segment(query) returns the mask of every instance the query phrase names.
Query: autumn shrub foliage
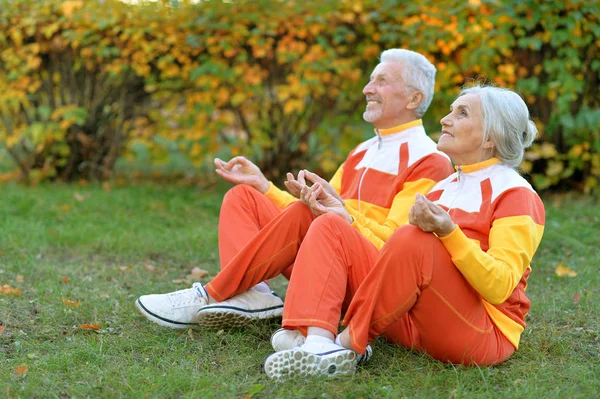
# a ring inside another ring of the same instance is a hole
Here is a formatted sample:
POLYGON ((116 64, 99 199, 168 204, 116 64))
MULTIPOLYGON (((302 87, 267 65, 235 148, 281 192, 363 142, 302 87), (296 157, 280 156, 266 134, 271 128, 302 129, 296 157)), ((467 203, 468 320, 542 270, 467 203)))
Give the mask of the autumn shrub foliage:
POLYGON ((329 175, 354 145, 370 134, 368 125, 359 121, 365 105, 361 91, 384 48, 402 47, 420 51, 438 67, 435 99, 424 120, 429 133, 439 131, 439 121, 462 85, 477 79, 518 90, 524 97, 541 132, 522 167, 538 189, 560 186, 595 191, 600 177, 600 98, 598 91, 600 27, 598 2, 532 0, 491 2, 448 0, 433 2, 357 1, 174 1, 127 3, 114 0, 0 0, 0 136, 24 179, 110 178, 117 158, 134 156, 136 145, 147 148, 154 163, 166 162, 174 151, 185 154, 200 173, 215 155, 226 157, 243 153, 254 160, 274 179, 289 171, 307 167, 329 175))

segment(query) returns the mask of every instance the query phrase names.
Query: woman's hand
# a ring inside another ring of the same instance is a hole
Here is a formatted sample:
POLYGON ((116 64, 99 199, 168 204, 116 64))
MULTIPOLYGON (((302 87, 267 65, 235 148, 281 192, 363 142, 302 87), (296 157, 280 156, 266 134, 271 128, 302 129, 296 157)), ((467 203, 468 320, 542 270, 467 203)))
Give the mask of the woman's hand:
POLYGON ((319 216, 328 213, 335 214, 345 219, 349 223, 353 223, 353 218, 346 210, 342 202, 324 190, 323 186, 319 183, 315 183, 311 187, 305 186, 301 191, 300 196, 300 200, 310 208, 313 214, 319 216))
POLYGON ((423 194, 417 194, 416 197, 415 203, 409 212, 409 223, 417 226, 426 232, 433 232, 440 237, 450 234, 456 227, 450 216, 448 214, 444 209, 430 201, 423 194))

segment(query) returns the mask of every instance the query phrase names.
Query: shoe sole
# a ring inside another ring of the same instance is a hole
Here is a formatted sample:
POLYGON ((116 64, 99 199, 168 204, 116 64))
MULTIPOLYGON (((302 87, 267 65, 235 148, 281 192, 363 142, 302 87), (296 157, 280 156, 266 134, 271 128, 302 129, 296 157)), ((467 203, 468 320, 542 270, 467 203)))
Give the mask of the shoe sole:
POLYGON ((317 376, 317 375, 331 377, 353 374, 356 369, 356 365, 357 357, 355 352, 350 350, 340 350, 330 353, 319 355, 306 352, 299 349, 294 349, 274 353, 266 358, 264 365, 264 370, 268 377, 272 379, 279 380, 296 377, 317 376))
POLYGON ((210 307, 210 305, 198 311, 197 318, 198 327, 211 329, 232 328, 237 328, 246 326, 256 320, 264 320, 272 318, 281 317, 283 310, 283 305, 254 311, 250 311, 228 306, 219 307, 218 305, 210 307))
POLYGON ((183 323, 170 320, 155 314, 149 311, 138 299, 135 303, 136 307, 141 314, 149 320, 161 326, 166 327, 173 329, 187 329, 191 328, 194 329, 198 329, 199 327, 197 324, 183 323))

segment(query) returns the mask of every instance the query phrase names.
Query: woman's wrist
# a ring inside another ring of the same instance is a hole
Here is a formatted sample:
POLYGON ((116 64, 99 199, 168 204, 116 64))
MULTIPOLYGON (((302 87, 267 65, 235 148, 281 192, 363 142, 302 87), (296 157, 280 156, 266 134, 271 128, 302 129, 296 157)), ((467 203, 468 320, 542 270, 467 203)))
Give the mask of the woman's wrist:
POLYGON ((447 225, 435 232, 438 237, 443 237, 448 235, 453 232, 456 228, 456 224, 454 222, 450 221, 447 225))

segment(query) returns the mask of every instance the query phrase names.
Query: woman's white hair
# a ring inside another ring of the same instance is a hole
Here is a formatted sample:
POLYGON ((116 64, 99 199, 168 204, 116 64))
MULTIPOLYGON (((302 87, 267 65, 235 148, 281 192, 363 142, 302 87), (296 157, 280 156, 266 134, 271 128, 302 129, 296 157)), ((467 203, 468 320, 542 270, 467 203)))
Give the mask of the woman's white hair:
POLYGON ((531 119, 527 106, 521 97, 516 93, 508 89, 490 86, 477 85, 462 90, 458 95, 475 94, 480 98, 483 127, 484 143, 489 139, 494 145, 494 156, 500 158, 502 162, 513 168, 518 168, 522 161, 525 149, 531 145, 537 134, 537 128, 531 119))
POLYGON ((423 93, 424 98, 415 110, 419 118, 423 116, 431 103, 433 98, 434 92, 436 69, 434 65, 424 56, 416 52, 404 49, 390 49, 382 52, 380 58, 381 62, 390 61, 401 61, 407 68, 402 68, 402 78, 408 89, 418 90, 423 93))

